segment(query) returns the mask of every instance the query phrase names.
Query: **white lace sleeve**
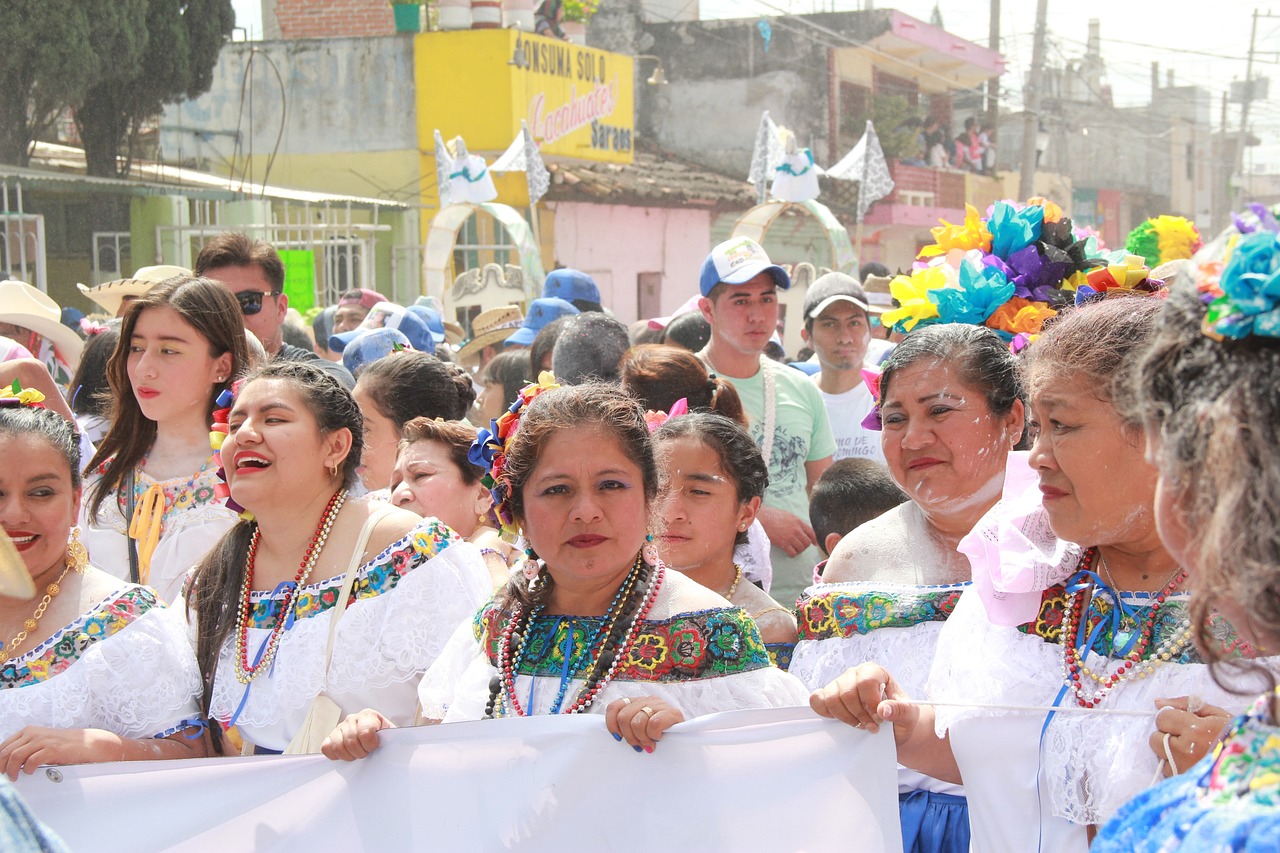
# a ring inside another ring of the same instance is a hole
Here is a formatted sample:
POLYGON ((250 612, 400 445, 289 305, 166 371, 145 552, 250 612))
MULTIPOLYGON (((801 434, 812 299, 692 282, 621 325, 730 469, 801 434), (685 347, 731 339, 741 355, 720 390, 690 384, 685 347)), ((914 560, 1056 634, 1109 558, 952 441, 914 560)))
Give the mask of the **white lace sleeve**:
POLYGON ((152 737, 198 716, 198 699, 201 683, 192 647, 187 643, 184 621, 171 609, 155 607, 110 637, 90 645, 68 669, 40 683, 0 691, 0 739, 7 738, 28 724, 57 728, 100 728, 128 738, 152 737))
POLYGON ((769 592, 773 575, 770 555, 771 541, 758 519, 753 521, 747 531, 748 543, 734 547, 734 561, 742 566, 744 576, 750 581, 760 583, 765 592, 769 592))

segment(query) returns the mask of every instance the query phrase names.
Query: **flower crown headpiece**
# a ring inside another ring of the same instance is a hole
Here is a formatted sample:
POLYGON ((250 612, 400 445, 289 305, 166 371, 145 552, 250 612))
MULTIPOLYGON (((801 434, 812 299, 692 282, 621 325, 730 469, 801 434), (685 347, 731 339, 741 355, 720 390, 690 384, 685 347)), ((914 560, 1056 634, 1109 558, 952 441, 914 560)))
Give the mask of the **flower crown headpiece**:
POLYGON ((19 406, 35 408, 44 408, 45 395, 37 389, 23 389, 19 381, 15 379, 10 387, 4 391, 0 391, 0 407, 14 407, 19 406))
POLYGON ((1201 328, 1205 335, 1219 341, 1241 339, 1254 335, 1280 339, 1280 224, 1270 210, 1259 204, 1252 204, 1249 213, 1234 217, 1234 224, 1197 257, 1197 285, 1207 309, 1201 328))
POLYGON ((507 448, 518 429, 521 416, 529 403, 543 392, 560 387, 551 371, 541 371, 537 383, 532 383, 521 389, 508 411, 491 423, 488 429, 481 428, 468 453, 469 462, 487 471, 481 481, 490 491, 493 502, 493 513, 504 539, 513 543, 520 534, 510 503, 511 491, 510 484, 504 478, 507 448))
POLYGON ((244 380, 236 380, 231 386, 220 393, 215 402, 216 408, 212 414, 213 420, 209 433, 210 445, 215 454, 217 467, 216 474, 220 482, 214 485, 214 496, 223 500, 226 507, 239 514, 241 518, 247 521, 253 521, 253 514, 237 503, 231 496, 221 453, 221 449, 229 431, 228 422, 231 408, 244 380))
POLYGON ((963 225, 945 222, 931 230, 936 242, 922 250, 910 275, 898 275, 889 285, 898 306, 880 317, 883 323, 905 333, 919 325, 962 323, 990 327, 1017 351, 1038 335, 1046 321, 1067 305, 1099 298, 1111 289, 1158 290, 1164 285, 1151 279, 1142 258, 1122 252, 1103 252, 1095 236, 1075 227, 1057 204, 1042 198, 1032 198, 1025 204, 1008 201, 995 202, 984 218, 969 204, 963 225))

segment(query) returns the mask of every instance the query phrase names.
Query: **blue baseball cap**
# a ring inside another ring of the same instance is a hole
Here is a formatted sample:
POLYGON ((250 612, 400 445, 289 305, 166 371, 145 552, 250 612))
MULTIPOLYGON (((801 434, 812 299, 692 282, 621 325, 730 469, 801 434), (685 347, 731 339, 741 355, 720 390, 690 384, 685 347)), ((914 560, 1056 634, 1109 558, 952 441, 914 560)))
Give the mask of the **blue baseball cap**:
POLYGON ((344 345, 342 352, 343 365, 355 376, 366 365, 389 355, 398 349, 414 349, 409 340, 400 330, 391 328, 380 328, 368 330, 354 330, 349 334, 356 336, 344 345))
POLYGON ((366 331, 385 328, 398 330, 414 349, 430 353, 435 351, 436 340, 427 324, 421 316, 391 302, 382 302, 374 304, 363 322, 356 329, 329 336, 329 349, 334 352, 344 352, 344 348, 357 337, 366 331))
POLYGON ((553 321, 562 317, 580 314, 578 309, 568 301, 558 298, 541 298, 533 300, 521 327, 504 341, 506 345, 530 346, 539 331, 553 321))
POLYGON ((789 276, 783 268, 772 263, 762 247, 752 239, 745 237, 735 237, 721 243, 713 248, 702 265, 700 276, 700 291, 703 297, 709 297, 712 289, 719 283, 740 284, 748 281, 764 271, 769 273, 778 289, 787 289, 791 286, 789 276))
POLYGON ((570 268, 561 268, 548 273, 544 285, 542 297, 547 298, 556 298, 571 302, 581 300, 600 304, 600 291, 593 279, 585 273, 570 268))
POLYGON ((424 322, 435 344, 441 344, 445 338, 443 318, 440 312, 430 307, 419 305, 411 305, 406 307, 406 311, 415 315, 424 322))

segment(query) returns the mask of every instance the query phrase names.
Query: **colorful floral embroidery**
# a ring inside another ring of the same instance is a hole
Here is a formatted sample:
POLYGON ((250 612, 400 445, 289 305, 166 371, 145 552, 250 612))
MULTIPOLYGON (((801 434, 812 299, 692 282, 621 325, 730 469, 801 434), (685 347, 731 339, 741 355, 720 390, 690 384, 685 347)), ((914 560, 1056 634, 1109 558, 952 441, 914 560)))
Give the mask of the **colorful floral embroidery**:
POLYGON ((117 597, 104 602, 63 629, 27 654, 8 662, 0 668, 0 689, 19 688, 46 681, 69 668, 94 644, 119 632, 153 608, 164 606, 149 587, 129 587, 117 597))
POLYGON ((1280 730, 1269 714, 1267 696, 1263 695, 1246 714, 1237 719, 1215 755, 1215 760, 1200 781, 1200 799, 1203 804, 1212 805, 1235 804, 1263 809, 1275 809, 1280 806, 1280 730))
MULTIPOLYGON (((164 495, 164 510, 162 516, 162 524, 168 523, 174 514, 219 503, 213 487, 218 483, 212 455, 196 473, 187 478, 178 477, 163 481, 156 481, 140 471, 135 478, 134 491, 135 502, 140 500, 152 483, 158 484, 164 495)), ((123 487, 117 491, 117 502, 123 517, 127 505, 123 487)), ((99 465, 91 474, 100 477, 104 476, 114 457, 99 465)))
MULTIPOLYGON (((408 572, 422 565, 461 539, 457 533, 435 519, 426 519, 419 527, 387 548, 359 569, 347 604, 384 594, 393 589, 408 572)), ((294 611, 294 619, 311 618, 335 606, 344 579, 342 575, 306 586, 298 596, 294 611)), ((269 630, 275 626, 288 583, 272 591, 252 593, 253 606, 251 627, 269 630)))
MULTIPOLYGON (((686 613, 666 620, 645 622, 626 660, 621 662, 613 680, 671 682, 698 680, 770 667, 770 657, 754 623, 743 610, 734 608, 686 613)), ((565 669, 565 644, 570 646, 571 663, 576 663, 598 639, 603 620, 599 618, 573 618, 561 616, 542 616, 532 620, 520 664, 520 674, 560 678, 565 669)), ((498 643, 509 614, 491 601, 477 613, 473 621, 474 636, 482 645, 491 664, 496 666, 498 643)))
POLYGON ((866 634, 881 628, 908 627, 925 622, 946 621, 968 584, 961 584, 932 587, 902 587, 896 589, 859 584, 839 584, 819 591, 816 595, 801 598, 797 607, 799 640, 818 640, 849 637, 866 634))
MULTIPOLYGON (((1048 642, 1060 643, 1065 615, 1073 597, 1062 585, 1056 585, 1045 590, 1042 596, 1040 612, 1035 620, 1019 627, 1023 633, 1034 634, 1048 642)), ((1166 640, 1184 630, 1189 622, 1188 603, 1185 597, 1170 597, 1163 605, 1155 621, 1152 637, 1146 655, 1154 654, 1166 640)), ((1088 633, 1092 633, 1100 624, 1104 623, 1094 647, 1102 654, 1114 649, 1110 616, 1115 604, 1106 594, 1096 597, 1088 613, 1088 633)), ((1253 657, 1253 651, 1237 636, 1223 617, 1215 613, 1210 619, 1209 635, 1224 657, 1253 657)), ((1203 658, 1193 645, 1188 644, 1181 654, 1171 662, 1180 664, 1203 663, 1203 658)), ((1141 624, 1149 607, 1139 599, 1126 598, 1141 624)))
POLYGON ((766 650, 774 666, 784 671, 788 671, 790 667, 796 644, 790 643, 779 643, 777 644, 766 644, 766 650))

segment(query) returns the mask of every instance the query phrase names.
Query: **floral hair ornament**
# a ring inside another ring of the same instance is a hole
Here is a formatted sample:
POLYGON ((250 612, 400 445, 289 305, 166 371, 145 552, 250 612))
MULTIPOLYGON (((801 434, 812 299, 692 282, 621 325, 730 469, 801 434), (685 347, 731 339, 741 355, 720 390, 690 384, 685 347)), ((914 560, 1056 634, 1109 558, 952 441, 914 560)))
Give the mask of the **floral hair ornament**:
POLYGON ((510 504, 511 486, 504 477, 506 449, 517 431, 524 409, 538 396, 546 391, 560 387, 551 371, 541 371, 537 383, 532 383, 523 388, 507 412, 491 423, 488 429, 481 428, 468 453, 469 462, 487 471, 481 481, 490 491, 493 502, 493 513, 505 541, 515 543, 521 535, 510 504))
POLYGON ((1229 241, 1227 258, 1216 281, 1210 276, 1199 284, 1203 300, 1208 307, 1202 326, 1203 333, 1216 340, 1239 339, 1254 335, 1280 339, 1280 235, 1268 230, 1259 229, 1229 241))
POLYGON ((689 410, 687 398, 681 398, 673 404, 669 413, 665 412, 648 410, 645 414, 645 419, 648 430, 651 434, 672 418, 682 415, 687 414, 689 410))
POLYGON ((241 518, 247 521, 253 521, 253 514, 237 503, 231 496, 221 453, 221 449, 229 431, 228 422, 230 412, 243 381, 238 379, 230 388, 222 390, 215 402, 216 407, 212 415, 214 421, 210 428, 209 438, 211 447, 215 453, 217 466, 216 475, 220 481, 214 487, 215 497, 222 499, 226 507, 239 514, 241 518))
POLYGON ((881 401, 880 388, 882 372, 871 368, 861 368, 861 375, 865 385, 870 391, 873 401, 873 407, 859 424, 865 429, 875 431, 882 431, 882 422, 880 412, 881 401))
POLYGON ((99 322, 86 317, 79 320, 79 327, 82 333, 87 337, 92 337, 103 333, 107 331, 109 327, 106 323, 99 322))
POLYGON ((23 389, 16 378, 6 392, 0 392, 0 405, 9 407, 20 406, 36 408, 44 408, 45 395, 37 389, 23 389))

